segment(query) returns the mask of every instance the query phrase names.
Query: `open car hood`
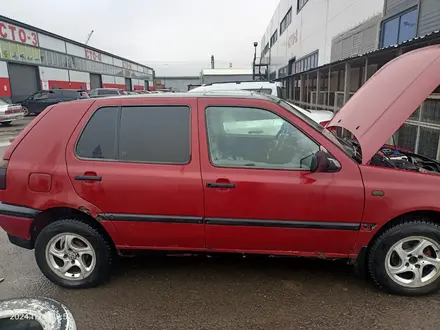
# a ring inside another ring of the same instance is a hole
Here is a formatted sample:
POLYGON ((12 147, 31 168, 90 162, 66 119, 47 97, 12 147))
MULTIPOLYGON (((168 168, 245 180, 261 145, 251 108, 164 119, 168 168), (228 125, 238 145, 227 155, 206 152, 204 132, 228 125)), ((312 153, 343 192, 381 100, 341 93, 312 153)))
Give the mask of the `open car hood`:
POLYGON ((367 164, 377 152, 411 115, 440 84, 440 45, 426 47, 409 52, 389 62, 374 74, 337 113, 326 127, 334 126, 343 128, 351 132, 360 144, 362 153, 362 164, 367 164))

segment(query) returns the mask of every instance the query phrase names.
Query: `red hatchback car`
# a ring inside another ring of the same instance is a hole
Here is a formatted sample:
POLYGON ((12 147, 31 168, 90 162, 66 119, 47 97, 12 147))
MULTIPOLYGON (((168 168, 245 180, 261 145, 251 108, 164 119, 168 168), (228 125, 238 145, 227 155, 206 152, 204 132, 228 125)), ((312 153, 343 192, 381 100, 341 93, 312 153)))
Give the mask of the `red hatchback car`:
POLYGON ((19 246, 35 250, 36 261, 42 272, 52 281, 61 286, 75 288, 89 287, 101 283, 108 274, 115 254, 127 250, 139 250, 232 252, 347 259, 365 266, 376 284, 389 292, 411 295, 423 295, 440 287, 440 179, 438 175, 372 166, 369 162, 384 143, 440 83, 440 46, 433 46, 408 53, 389 63, 376 73, 333 119, 329 126, 340 126, 352 132, 360 145, 362 153, 297 111, 279 98, 252 93, 161 94, 129 96, 64 103, 49 107, 19 135, 5 153, 0 168, 0 225, 8 234, 10 241, 19 246))

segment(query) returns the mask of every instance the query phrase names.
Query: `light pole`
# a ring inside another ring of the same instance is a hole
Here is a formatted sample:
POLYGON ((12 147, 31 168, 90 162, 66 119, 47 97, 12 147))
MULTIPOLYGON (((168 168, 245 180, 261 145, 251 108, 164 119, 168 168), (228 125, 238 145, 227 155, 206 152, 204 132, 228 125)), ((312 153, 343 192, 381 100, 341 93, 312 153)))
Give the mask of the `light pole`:
POLYGON ((256 58, 256 54, 257 50, 258 42, 254 42, 254 52, 253 67, 253 80, 255 80, 255 74, 256 58))

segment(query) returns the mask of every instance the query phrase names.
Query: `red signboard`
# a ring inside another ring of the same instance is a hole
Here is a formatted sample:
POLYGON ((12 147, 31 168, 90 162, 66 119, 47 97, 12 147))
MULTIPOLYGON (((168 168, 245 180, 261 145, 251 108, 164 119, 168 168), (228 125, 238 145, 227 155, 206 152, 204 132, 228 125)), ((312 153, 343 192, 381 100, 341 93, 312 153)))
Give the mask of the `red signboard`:
POLYGON ((0 21, 0 39, 4 39, 19 42, 25 44, 36 46, 39 46, 38 35, 36 32, 7 23, 0 21))
POLYGON ((85 57, 91 60, 102 62, 102 58, 101 54, 92 50, 87 49, 83 49, 85 50, 85 57))

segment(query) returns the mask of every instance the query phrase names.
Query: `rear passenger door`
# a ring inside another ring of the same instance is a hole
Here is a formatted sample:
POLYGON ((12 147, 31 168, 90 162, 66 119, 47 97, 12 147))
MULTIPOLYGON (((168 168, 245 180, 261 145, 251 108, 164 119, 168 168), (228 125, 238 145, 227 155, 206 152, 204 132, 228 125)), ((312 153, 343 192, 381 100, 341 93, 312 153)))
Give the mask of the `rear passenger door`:
POLYGON ((70 140, 66 152, 66 157, 70 179, 76 191, 80 196, 100 209, 102 221, 111 221, 125 242, 117 248, 146 248, 175 250, 184 249, 204 249, 203 206, 203 194, 198 151, 196 99, 188 99, 180 103, 175 98, 169 100, 161 99, 150 100, 146 105, 144 100, 99 100, 99 106, 92 107, 80 123, 70 140))

